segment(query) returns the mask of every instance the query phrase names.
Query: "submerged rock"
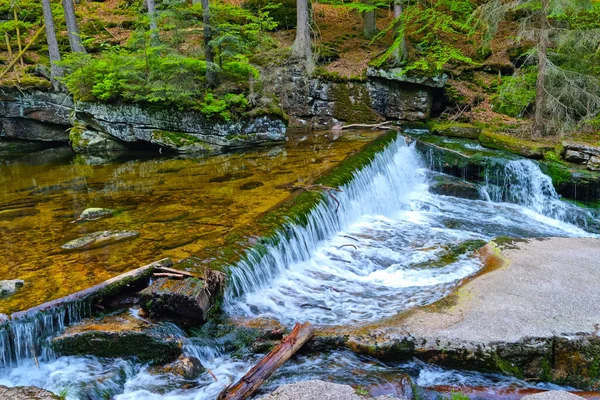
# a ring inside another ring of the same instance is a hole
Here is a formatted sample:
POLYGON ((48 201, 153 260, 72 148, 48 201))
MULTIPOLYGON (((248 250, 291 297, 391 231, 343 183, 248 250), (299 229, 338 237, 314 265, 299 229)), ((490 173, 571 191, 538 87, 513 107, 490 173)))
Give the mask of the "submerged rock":
POLYGON ((24 285, 24 281, 19 279, 14 279, 16 280, 1 280, 0 283, 0 298, 7 297, 13 294, 17 291, 24 285))
POLYGON ((23 217, 36 215, 40 213, 39 209, 33 208, 21 208, 19 209, 14 209, 4 210, 0 211, 0 221, 11 221, 23 217))
POLYGON ((433 181, 429 188, 430 192, 440 195, 464 198, 476 200, 481 199, 481 195, 478 187, 474 184, 457 179, 453 177, 443 175, 439 175, 434 177, 433 181))
POLYGON ((21 400, 60 400, 61 398, 46 390, 37 387, 31 386, 24 386, 8 387, 0 385, 0 399, 21 400))
POLYGON ((361 393, 357 393, 357 390, 348 385, 339 384, 317 380, 308 380, 281 386, 271 393, 265 396, 259 398, 259 400, 375 400, 388 400, 401 399, 400 397, 390 396, 380 396, 376 398, 365 396, 361 393))
POLYGON ((102 208, 87 208, 79 215, 79 220, 91 221, 100 219, 112 216, 114 211, 110 209, 102 208))
POLYGON ((224 277, 222 273, 215 271, 207 271, 205 281, 198 278, 189 278, 178 280, 174 280, 166 278, 160 278, 156 280, 149 286, 140 292, 140 303, 144 309, 148 311, 150 315, 162 317, 192 325, 200 324, 206 322, 209 310, 221 294, 224 277))
POLYGON ((128 146, 124 142, 117 140, 109 135, 105 134, 101 132, 86 130, 82 132, 71 130, 69 137, 71 145, 74 151, 78 153, 98 153, 126 151, 128 150, 128 146))
POLYGON ((67 328, 63 334, 51 340, 51 346, 59 355, 90 355, 113 358, 126 357, 135 357, 141 361, 153 364, 162 364, 174 361, 182 354, 181 344, 176 338, 172 337, 164 330, 157 326, 136 318, 126 312, 120 315, 106 317, 101 320, 86 320, 80 324, 67 328))
POLYGON ((61 246, 62 249, 67 250, 81 250, 97 248, 124 241, 130 239, 138 237, 140 232, 136 231, 99 231, 71 241, 61 246))

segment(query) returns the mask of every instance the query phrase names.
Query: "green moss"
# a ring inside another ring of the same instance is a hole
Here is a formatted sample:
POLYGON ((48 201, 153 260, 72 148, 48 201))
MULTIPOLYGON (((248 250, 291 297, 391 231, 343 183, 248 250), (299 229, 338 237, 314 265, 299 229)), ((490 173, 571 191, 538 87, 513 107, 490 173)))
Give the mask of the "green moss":
POLYGON ((349 123, 373 123, 378 121, 380 117, 372 110, 371 105, 370 97, 366 86, 362 84, 344 83, 331 84, 331 93, 334 104, 333 116, 337 119, 349 123))
POLYGON ((177 148, 188 146, 194 146, 203 148, 208 151, 211 147, 196 137, 182 132, 177 132, 161 130, 156 130, 152 132, 153 137, 153 141, 160 145, 168 147, 177 148))
POLYGON ((548 145, 519 138, 507 134, 495 133, 490 131, 484 130, 479 137, 479 141, 483 146, 495 149, 508 151, 525 157, 539 159, 543 158, 545 152, 553 150, 553 146, 548 145))
POLYGON ((515 377, 520 378, 524 378, 524 375, 521 369, 516 365, 496 355, 495 358, 495 364, 497 369, 504 374, 515 377))

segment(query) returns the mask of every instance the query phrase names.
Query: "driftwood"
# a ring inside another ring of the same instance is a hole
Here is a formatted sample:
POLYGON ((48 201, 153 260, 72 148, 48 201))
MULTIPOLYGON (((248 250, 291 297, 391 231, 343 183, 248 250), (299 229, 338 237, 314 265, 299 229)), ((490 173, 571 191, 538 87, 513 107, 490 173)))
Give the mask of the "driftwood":
POLYGON ((241 400, 246 399, 253 395, 256 391, 272 374, 277 369, 295 354, 312 336, 314 332, 314 328, 309 322, 302 324, 296 323, 291 333, 284 338, 274 349, 257 364, 236 384, 225 389, 218 397, 219 400, 241 400))
POLYGON ((184 275, 183 274, 165 273, 153 273, 153 277, 165 277, 175 279, 183 279, 184 277, 184 275))
POLYGON ((154 269, 158 271, 175 274, 178 275, 182 275, 188 277, 194 277, 199 278, 198 276, 188 272, 172 268, 170 268, 162 266, 159 266, 154 269))
POLYGON ((131 285, 142 280, 149 278, 155 269, 159 267, 167 267, 173 265, 170 259, 166 258, 112 278, 94 286, 61 298, 47 302, 24 311, 13 313, 11 319, 17 319, 29 316, 38 312, 54 308, 60 306, 64 306, 79 300, 94 300, 102 297, 106 295, 115 295, 125 290, 131 285))
POLYGON ((388 125, 394 124, 394 121, 384 121, 386 122, 375 124, 351 124, 342 126, 337 129, 342 130, 357 128, 361 128, 382 129, 388 129, 391 127, 388 125))

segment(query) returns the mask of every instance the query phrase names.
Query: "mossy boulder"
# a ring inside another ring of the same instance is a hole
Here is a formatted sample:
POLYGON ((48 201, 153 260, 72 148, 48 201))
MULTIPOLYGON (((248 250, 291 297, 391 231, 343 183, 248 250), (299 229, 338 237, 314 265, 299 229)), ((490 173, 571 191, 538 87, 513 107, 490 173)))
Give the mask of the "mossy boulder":
POLYGON ((475 127, 469 124, 457 123, 445 122, 447 123, 437 123, 432 126, 431 130, 433 134, 450 137, 470 139, 478 139, 482 132, 482 128, 475 127))
POLYGON ((127 151, 128 147, 126 144, 108 135, 101 132, 86 130, 80 131, 76 129, 72 129, 69 134, 69 141, 73 149, 77 153, 89 153, 93 154, 98 153, 127 151))
POLYGON ((224 276, 221 272, 208 270, 205 274, 204 280, 194 277, 182 279, 172 279, 165 277, 157 279, 149 286, 140 292, 140 303, 145 311, 149 312, 152 317, 166 318, 187 325, 199 325, 207 321, 212 307, 220 302, 223 286, 224 276))
POLYGON ((110 358, 135 357, 140 361, 155 364, 162 364, 174 361, 182 354, 181 342, 176 338, 170 336, 166 330, 136 318, 126 312, 119 315, 106 317, 100 320, 90 319, 66 329, 64 333, 51 340, 51 347, 60 355, 74 355, 78 356, 91 355, 110 358))
POLYGON ((506 134, 496 133, 484 130, 479 137, 479 141, 483 146, 494 149, 507 151, 524 157, 536 159, 542 159, 545 153, 553 150, 553 146, 519 138, 506 134))

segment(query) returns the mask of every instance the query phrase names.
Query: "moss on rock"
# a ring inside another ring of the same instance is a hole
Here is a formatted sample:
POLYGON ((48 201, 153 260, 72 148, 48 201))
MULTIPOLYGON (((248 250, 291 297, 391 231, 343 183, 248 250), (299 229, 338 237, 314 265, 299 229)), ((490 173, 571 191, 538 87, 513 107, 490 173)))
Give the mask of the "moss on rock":
POLYGON ((506 134, 496 133, 485 130, 479 136, 479 142, 484 146, 494 149, 507 151, 529 158, 539 159, 543 158, 545 152, 551 151, 553 150, 553 146, 518 138, 506 134))

